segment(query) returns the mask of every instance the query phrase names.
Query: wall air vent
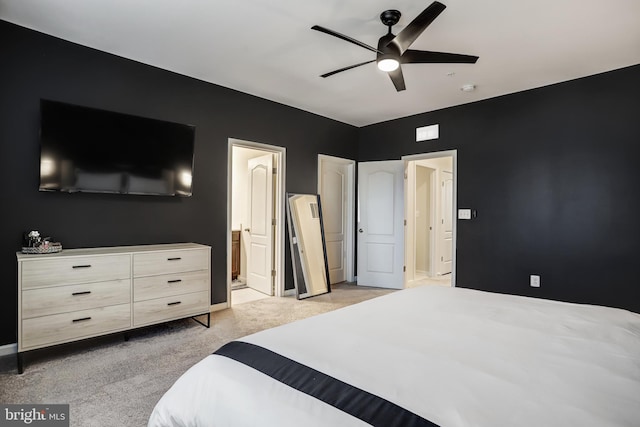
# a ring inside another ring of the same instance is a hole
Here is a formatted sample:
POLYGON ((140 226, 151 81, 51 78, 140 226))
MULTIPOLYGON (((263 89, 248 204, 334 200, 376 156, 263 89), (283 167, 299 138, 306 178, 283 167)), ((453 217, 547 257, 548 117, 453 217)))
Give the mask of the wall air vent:
POLYGON ((439 138, 439 127, 438 123, 433 125, 416 128, 416 142, 431 140, 439 138))

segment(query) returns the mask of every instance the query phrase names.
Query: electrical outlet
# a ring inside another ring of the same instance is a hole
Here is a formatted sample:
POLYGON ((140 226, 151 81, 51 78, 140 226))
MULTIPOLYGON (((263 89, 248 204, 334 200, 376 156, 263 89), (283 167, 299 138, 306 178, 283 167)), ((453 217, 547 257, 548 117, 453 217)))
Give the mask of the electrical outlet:
POLYGON ((533 287, 540 287, 540 276, 538 275, 530 275, 530 286, 533 287))

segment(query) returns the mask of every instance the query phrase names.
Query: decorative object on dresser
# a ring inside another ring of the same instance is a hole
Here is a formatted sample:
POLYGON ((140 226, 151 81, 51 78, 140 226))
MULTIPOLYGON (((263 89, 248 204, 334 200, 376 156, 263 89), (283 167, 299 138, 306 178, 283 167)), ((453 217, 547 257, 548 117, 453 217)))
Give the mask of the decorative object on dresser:
POLYGON ((40 233, 36 229, 25 233, 24 232, 23 241, 22 253, 29 254, 55 253, 62 251, 62 246, 60 242, 51 242, 51 237, 41 237, 40 233))
POLYGON ((207 323, 193 319, 204 326, 210 327, 210 247, 193 243, 73 249, 53 254, 26 255, 17 252, 18 268, 18 372, 23 373, 22 353, 28 351, 50 346, 188 317, 207 315, 207 323))

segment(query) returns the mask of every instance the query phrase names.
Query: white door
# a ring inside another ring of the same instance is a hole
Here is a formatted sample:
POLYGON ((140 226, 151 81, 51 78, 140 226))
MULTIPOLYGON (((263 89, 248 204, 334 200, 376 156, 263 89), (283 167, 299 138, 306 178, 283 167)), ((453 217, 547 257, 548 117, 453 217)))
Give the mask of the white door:
POLYGON ((348 165, 324 160, 320 174, 319 191, 321 203, 327 255, 330 279, 331 284, 342 282, 346 280, 345 268, 347 256, 345 242, 347 223, 347 199, 348 165))
POLYGON ((244 230, 249 233, 249 247, 247 253, 247 286, 266 294, 273 295, 272 277, 273 255, 273 228, 272 224, 273 212, 273 166, 272 153, 248 160, 249 188, 248 214, 249 218, 249 228, 244 230))
POLYGON ((359 163, 358 184, 358 222, 357 226, 358 246, 357 268, 358 280, 358 285, 401 289, 404 285, 404 275, 403 271, 404 261, 404 221, 403 210, 404 198, 403 194, 404 184, 404 162, 400 160, 392 161, 366 162, 359 163))
POLYGON ((441 246, 442 250, 441 255, 441 269, 440 274, 446 274, 451 273, 452 269, 453 241, 453 177, 452 172, 446 171, 442 171, 441 194, 441 207, 442 211, 441 215, 441 246))

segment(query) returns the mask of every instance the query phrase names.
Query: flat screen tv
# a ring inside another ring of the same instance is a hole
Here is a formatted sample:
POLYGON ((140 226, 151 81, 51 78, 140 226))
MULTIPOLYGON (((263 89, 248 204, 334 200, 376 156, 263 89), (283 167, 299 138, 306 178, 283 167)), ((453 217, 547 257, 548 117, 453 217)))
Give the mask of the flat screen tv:
POLYGON ((47 191, 167 195, 176 196, 192 196, 193 159, 195 126, 147 118, 48 100, 41 100, 40 154, 40 191, 47 191))

